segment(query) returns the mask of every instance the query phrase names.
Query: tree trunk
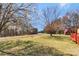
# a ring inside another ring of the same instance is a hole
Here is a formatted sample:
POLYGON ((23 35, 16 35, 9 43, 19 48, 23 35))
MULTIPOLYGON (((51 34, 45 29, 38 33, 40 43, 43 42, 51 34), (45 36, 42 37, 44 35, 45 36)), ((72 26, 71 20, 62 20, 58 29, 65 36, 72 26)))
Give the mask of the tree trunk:
POLYGON ((52 37, 52 34, 49 35, 52 37))

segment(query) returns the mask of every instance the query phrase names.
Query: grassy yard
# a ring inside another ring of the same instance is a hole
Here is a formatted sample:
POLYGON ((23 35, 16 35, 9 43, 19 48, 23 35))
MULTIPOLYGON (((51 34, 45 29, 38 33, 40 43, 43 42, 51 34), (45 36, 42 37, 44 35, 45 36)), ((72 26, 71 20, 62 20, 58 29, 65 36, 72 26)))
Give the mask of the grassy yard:
POLYGON ((27 55, 34 56, 52 56, 50 55, 55 56, 61 56, 66 55, 64 56, 69 55, 70 56, 75 55, 79 55, 79 45, 78 45, 71 40, 70 41, 70 37, 69 36, 61 35, 53 35, 53 37, 51 37, 47 34, 38 34, 36 35, 28 35, 20 36, 8 37, 4 37, 0 38, 0 55, 7 55, 18 56, 22 55, 20 56, 24 55, 22 56, 29 56, 27 55))

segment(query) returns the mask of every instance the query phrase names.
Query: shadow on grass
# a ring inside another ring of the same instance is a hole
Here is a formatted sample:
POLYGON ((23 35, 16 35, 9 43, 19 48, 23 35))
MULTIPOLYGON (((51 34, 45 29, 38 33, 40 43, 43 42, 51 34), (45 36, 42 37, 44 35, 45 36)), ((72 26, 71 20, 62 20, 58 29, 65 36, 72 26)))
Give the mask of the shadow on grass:
POLYGON ((48 37, 51 39, 61 41, 73 41, 69 39, 71 38, 70 37, 60 36, 51 36, 53 37, 48 37))
POLYGON ((5 48, 5 49, 0 49, 0 51, 1 52, 0 55, 11 55, 11 56, 28 56, 29 55, 29 56, 64 56, 64 55, 69 55, 69 56, 72 56, 71 54, 66 54, 58 50, 56 48, 53 48, 53 47, 48 47, 48 46, 45 46, 41 44, 40 43, 34 42, 33 41, 19 41, 20 40, 16 41, 16 43, 13 45, 11 41, 8 45, 5 46, 4 44, 2 48, 5 48), (18 48, 18 49, 15 50, 14 51, 11 51, 10 49, 11 49, 17 46, 24 46, 21 49, 18 48), (8 46, 6 49, 5 47, 8 46), (9 50, 8 52, 7 50, 9 50), (8 47, 10 47, 8 48, 8 47), (8 46, 9 45, 9 46, 8 46))
POLYGON ((54 36, 44 36, 38 37, 44 39, 49 39, 61 41, 71 41, 70 38, 71 37, 63 36, 58 36, 52 35, 54 36))
POLYGON ((68 37, 56 36, 52 36, 57 40, 63 41, 70 38, 68 38, 68 37))

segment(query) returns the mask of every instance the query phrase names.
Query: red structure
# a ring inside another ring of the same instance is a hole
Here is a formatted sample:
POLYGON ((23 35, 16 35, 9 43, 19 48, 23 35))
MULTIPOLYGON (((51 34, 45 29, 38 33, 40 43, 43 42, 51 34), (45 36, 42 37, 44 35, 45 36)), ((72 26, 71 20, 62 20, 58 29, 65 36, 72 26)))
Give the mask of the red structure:
POLYGON ((71 39, 75 42, 77 41, 77 33, 72 33, 71 35, 71 39))
POLYGON ((77 44, 79 44, 79 33, 77 33, 77 44))
POLYGON ((72 40, 78 44, 79 44, 79 33, 73 33, 70 35, 71 39, 72 40))

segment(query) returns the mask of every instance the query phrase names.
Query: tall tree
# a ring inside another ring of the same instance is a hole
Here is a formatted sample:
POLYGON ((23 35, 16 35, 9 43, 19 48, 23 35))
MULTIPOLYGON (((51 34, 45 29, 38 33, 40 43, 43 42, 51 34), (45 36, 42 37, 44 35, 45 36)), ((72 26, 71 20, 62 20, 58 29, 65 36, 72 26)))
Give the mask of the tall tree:
POLYGON ((6 30, 10 24, 15 23, 17 23, 18 20, 21 21, 22 21, 20 25, 23 24, 25 24, 23 26, 29 25, 28 24, 30 19, 29 18, 31 17, 27 17, 33 12, 31 8, 33 7, 33 4, 27 4, 29 3, 25 4, 16 4, 8 3, 4 4, 0 3, 0 33, 4 30, 6 30), (21 19, 19 19, 17 18, 21 17, 21 19), (27 22, 27 23, 26 24, 26 22, 27 22))
POLYGON ((72 11, 66 14, 67 15, 63 17, 63 20, 66 28, 70 28, 73 27, 77 28, 79 25, 79 13, 76 9, 75 11, 72 11))
POLYGON ((49 33, 51 37, 52 35, 52 34, 54 31, 54 20, 55 22, 58 18, 60 14, 60 13, 57 6, 53 7, 55 8, 45 8, 47 9, 43 10, 43 14, 45 22, 45 29, 44 27, 45 32, 49 33))

